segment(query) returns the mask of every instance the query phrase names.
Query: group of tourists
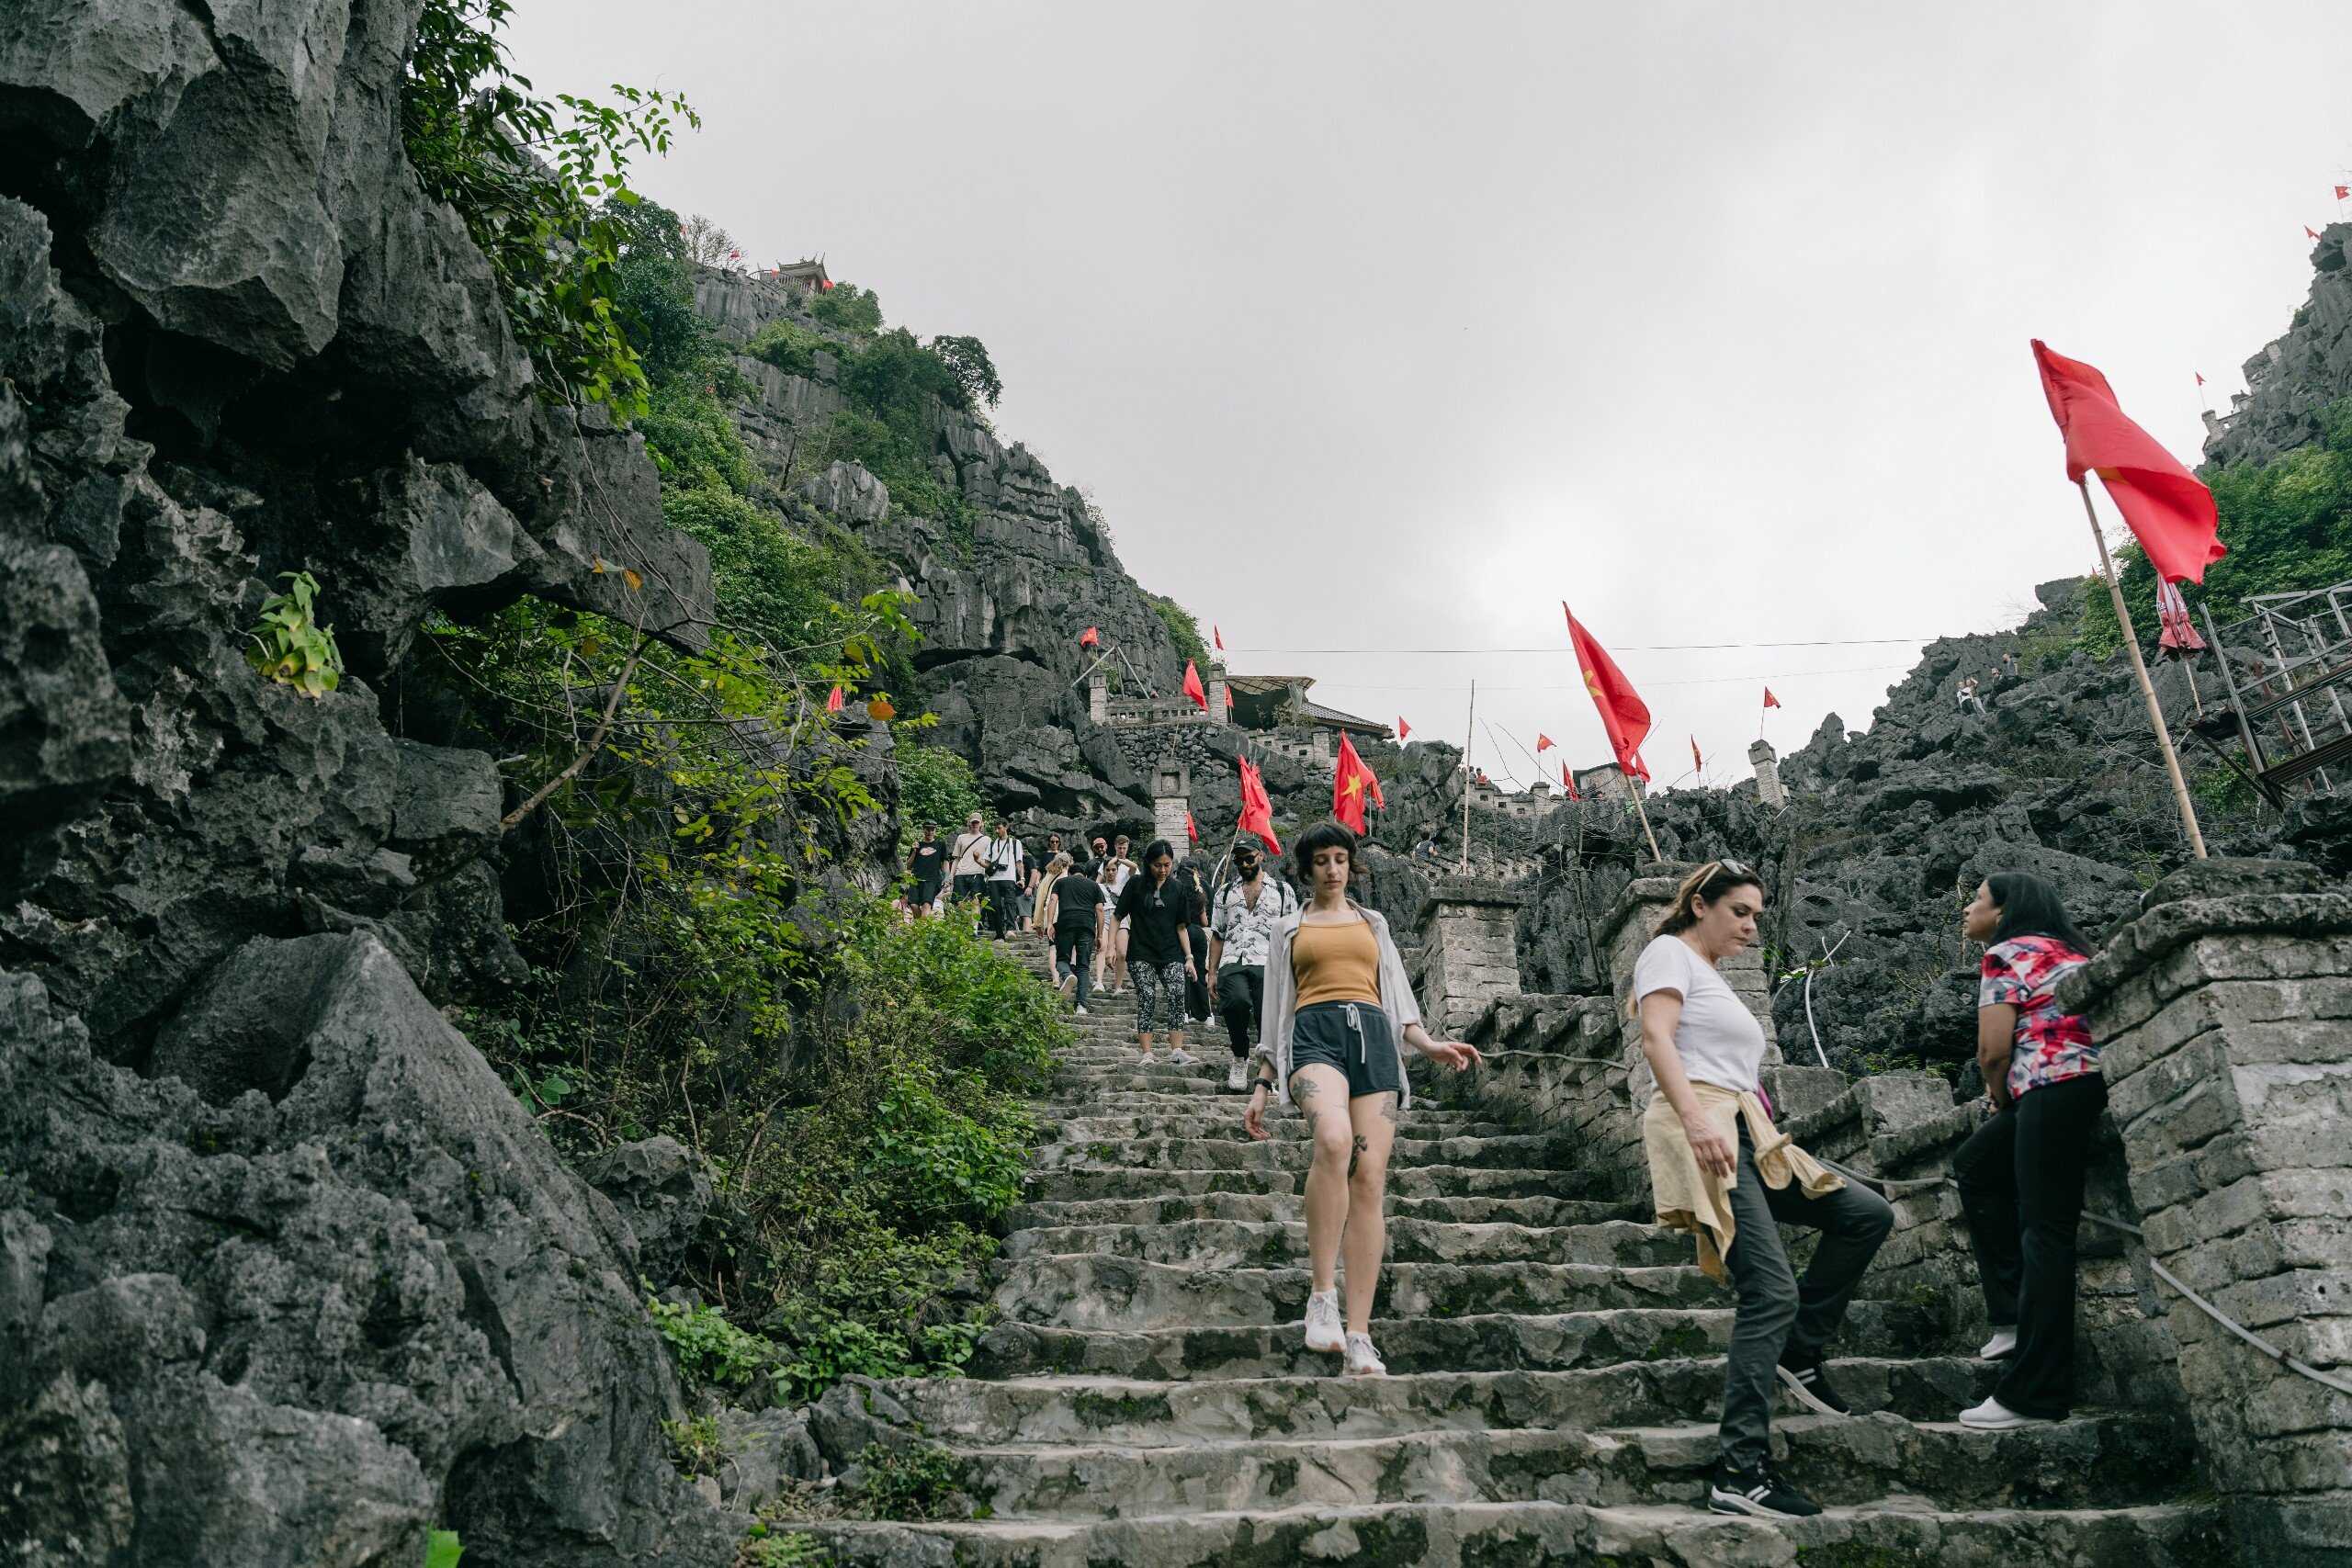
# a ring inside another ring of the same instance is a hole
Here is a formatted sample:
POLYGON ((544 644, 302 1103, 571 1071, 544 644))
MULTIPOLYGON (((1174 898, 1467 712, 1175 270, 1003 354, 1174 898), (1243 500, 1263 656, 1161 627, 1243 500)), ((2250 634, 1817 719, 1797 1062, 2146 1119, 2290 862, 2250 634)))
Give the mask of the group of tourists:
MULTIPOLYGON (((1054 942, 1057 979, 1080 1012, 1103 989, 1134 987, 1139 1055, 1190 1066, 1184 1027, 1215 1008, 1233 1052, 1227 1087, 1248 1089, 1244 1131, 1263 1140, 1270 1103, 1295 1107, 1313 1149, 1304 1192, 1310 1282, 1302 1331, 1308 1349, 1339 1356, 1351 1375, 1384 1375, 1371 1319, 1385 1245, 1385 1196, 1390 1151, 1411 1095, 1407 1053, 1458 1072, 1482 1065, 1474 1045, 1433 1038, 1422 1018, 1386 920, 1351 897, 1359 840, 1329 822, 1299 835, 1286 882, 1246 837, 1233 850, 1230 878, 1210 897, 1164 839, 1128 860, 1127 839, 1092 840, 1091 861, 1048 847, 1049 861, 1032 881, 1031 929, 1054 942)), ((1636 963, 1629 1000, 1655 1085, 1641 1126, 1658 1222, 1694 1233, 1701 1269, 1730 1285, 1736 1301, 1708 1507, 1722 1513, 1803 1517, 1820 1510, 1769 1463, 1770 1415, 1777 1393, 1822 1416, 1851 1412, 1829 1378, 1827 1352, 1860 1280, 1895 1223, 1893 1207, 1866 1179, 1811 1156, 1778 1129, 1760 1077, 1769 1040, 1720 967, 1755 942, 1768 894, 1753 868, 1725 857, 1688 875, 1636 963), (1792 1265, 1781 1225, 1820 1233, 1802 1276, 1792 1265)), ((1994 1431, 2064 1419, 2071 1408, 2078 1224, 2094 1129, 2107 1100, 2096 1042, 2054 999, 2060 980, 2087 962, 2089 947, 2049 883, 2021 873, 1986 877, 1962 915, 1963 936, 1985 946, 1980 967, 1977 1056, 1992 1113, 1953 1162, 1993 1331, 1979 1355, 2002 1366, 1990 1397, 1957 1415, 1963 1426, 1994 1431)), ((1016 890, 1024 859, 973 818, 952 845, 916 852, 914 900, 952 865, 956 893, 979 899, 1007 864, 1016 890)))

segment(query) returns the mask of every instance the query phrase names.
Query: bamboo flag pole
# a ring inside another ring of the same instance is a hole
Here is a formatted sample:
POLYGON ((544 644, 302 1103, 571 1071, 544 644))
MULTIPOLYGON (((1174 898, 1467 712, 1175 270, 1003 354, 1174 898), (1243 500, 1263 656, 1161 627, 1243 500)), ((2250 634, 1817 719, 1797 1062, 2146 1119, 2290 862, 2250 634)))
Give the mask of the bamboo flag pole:
POLYGON ((1466 874, 1469 860, 1469 847, 1471 789, 1474 774, 1470 762, 1471 748, 1475 739, 1476 712, 1476 682, 1473 677, 1470 688, 1469 716, 1465 726, 1465 743, 1463 755, 1463 829, 1462 848, 1458 869, 1466 874))
POLYGON ((1652 852, 1654 862, 1663 863, 1663 856, 1647 818, 1644 804, 1644 790, 1641 779, 1621 768, 1621 773, 1625 778, 1632 794, 1636 812, 1652 852))
POLYGON ((2187 835, 2196 859, 2209 856, 2170 735, 2138 643, 2086 480, 2076 480, 2098 549, 2101 568, 2132 668, 2148 710, 2187 835))

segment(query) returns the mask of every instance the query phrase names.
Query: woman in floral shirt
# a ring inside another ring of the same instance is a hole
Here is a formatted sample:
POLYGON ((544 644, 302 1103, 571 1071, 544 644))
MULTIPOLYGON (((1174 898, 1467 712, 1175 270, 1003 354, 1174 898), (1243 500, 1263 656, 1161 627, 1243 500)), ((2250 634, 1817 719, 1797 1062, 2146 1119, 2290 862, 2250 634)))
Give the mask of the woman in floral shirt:
POLYGON ((1995 1333, 1981 1354, 2008 1362, 1991 1397, 1959 1416, 1971 1427, 2003 1429, 2064 1418, 2071 1412, 2075 1307, 2075 1241, 2089 1153, 2108 1098, 2096 1045, 2084 1021, 2059 1009, 2054 993, 2062 978, 2088 963, 2088 942, 2073 925, 2054 887, 2038 876, 2007 872, 1987 878, 1963 913, 1964 936, 1988 944, 1981 964, 1977 1055, 1995 1115, 1956 1153, 1953 1165, 1995 1333))

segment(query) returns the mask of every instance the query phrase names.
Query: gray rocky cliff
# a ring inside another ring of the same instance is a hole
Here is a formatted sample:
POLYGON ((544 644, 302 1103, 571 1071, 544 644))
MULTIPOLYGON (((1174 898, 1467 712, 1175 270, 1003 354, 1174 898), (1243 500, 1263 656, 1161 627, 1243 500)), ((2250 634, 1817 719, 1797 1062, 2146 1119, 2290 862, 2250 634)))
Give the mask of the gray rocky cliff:
POLYGON ((637 1241, 608 1203, 569 1173, 435 1001, 508 971, 494 858, 503 789, 488 753, 394 738, 378 694, 429 610, 479 611, 530 592, 697 644, 713 612, 704 548, 665 526, 643 444, 597 414, 545 401, 457 216, 422 198, 398 137, 398 83, 416 0, 271 0, 235 8, 31 3, 0 20, 0 1554, 27 1562, 416 1563, 429 1527, 458 1528, 471 1564, 725 1562, 732 1535, 676 1478, 659 1426, 679 1397, 636 1293, 637 1241), (277 574, 304 568, 327 583, 352 676, 318 702, 260 680, 243 660, 244 634, 277 574))
POLYGON ((2352 393, 2352 272, 2346 269, 2346 243, 2352 241, 2352 223, 2330 223, 2312 251, 2313 279, 2307 300, 2295 311, 2289 330, 2245 361, 2242 369, 2248 390, 2233 398, 2229 412, 2207 415, 2206 458, 2223 465, 2262 460, 2319 438, 2321 413, 2327 404, 2352 393))

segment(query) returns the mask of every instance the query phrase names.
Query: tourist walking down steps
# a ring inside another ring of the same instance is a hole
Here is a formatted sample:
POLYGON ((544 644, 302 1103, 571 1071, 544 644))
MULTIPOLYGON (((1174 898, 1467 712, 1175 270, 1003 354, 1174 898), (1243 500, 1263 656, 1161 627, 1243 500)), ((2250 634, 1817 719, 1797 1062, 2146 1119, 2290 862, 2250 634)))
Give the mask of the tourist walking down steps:
POLYGON ((1261 1068, 1245 1111, 1244 1126, 1253 1139, 1269 1137, 1263 1118, 1270 1089, 1300 1108, 1314 1147, 1304 1195, 1311 1278, 1304 1327, 1309 1350, 1341 1353, 1349 1374, 1378 1377, 1386 1371, 1368 1332, 1385 1246, 1385 1193, 1388 1161, 1402 1112, 1411 1103, 1402 1059, 1405 1046, 1457 1071, 1481 1064, 1475 1046, 1433 1039, 1427 1031, 1385 919, 1347 896, 1357 840, 1346 828, 1327 822, 1303 833, 1293 849, 1299 882, 1310 889, 1310 903, 1277 924, 1266 961, 1263 1042, 1255 1056, 1261 1068), (1343 1323, 1335 1278, 1344 1253, 1347 1291, 1343 1323))
POLYGON ((1770 1416, 1776 1379, 1804 1405, 1826 1416, 1849 1413, 1826 1376, 1824 1354, 1861 1275, 1894 1224, 1886 1201, 1824 1168, 1776 1129, 1758 1092, 1766 1041, 1761 1026, 1716 967, 1753 942, 1765 895, 1759 877, 1741 862, 1712 860, 1680 883, 1672 908, 1636 962, 1631 999, 1657 1089, 1644 1116, 1643 1131, 1658 1223, 1696 1233, 1700 1266, 1712 1279, 1731 1278, 1737 1298, 1719 1435, 1719 1456, 1709 1483, 1708 1506, 1715 1512, 1792 1516, 1817 1515, 1820 1507, 1774 1473, 1768 1462, 1770 1416), (1818 1229, 1822 1236, 1802 1282, 1794 1275, 1778 1229, 1781 1223, 1818 1229))
POLYGON ((1156 1034, 1165 1030, 1170 1049, 1168 1061, 1182 1067, 1195 1061, 1184 1049, 1185 982, 1197 975, 1197 966, 1186 951, 1187 929, 1192 922, 1190 885, 1173 875, 1174 850, 1167 840, 1155 840, 1145 850, 1142 873, 1129 879, 1118 898, 1119 945, 1123 966, 1136 995, 1136 1036, 1143 1061, 1152 1061, 1156 1034))
POLYGON ((1236 880, 1222 890, 1212 919, 1208 965, 1215 987, 1215 1005, 1227 1030, 1233 1062, 1227 1079, 1227 1089, 1238 1092, 1247 1088, 1247 1062, 1250 1053, 1253 1030, 1261 1031, 1266 963, 1277 925, 1298 910, 1297 898, 1287 883, 1264 874, 1262 853, 1257 844, 1243 841, 1232 852, 1236 880))

